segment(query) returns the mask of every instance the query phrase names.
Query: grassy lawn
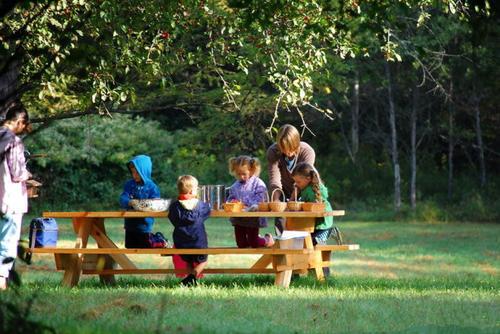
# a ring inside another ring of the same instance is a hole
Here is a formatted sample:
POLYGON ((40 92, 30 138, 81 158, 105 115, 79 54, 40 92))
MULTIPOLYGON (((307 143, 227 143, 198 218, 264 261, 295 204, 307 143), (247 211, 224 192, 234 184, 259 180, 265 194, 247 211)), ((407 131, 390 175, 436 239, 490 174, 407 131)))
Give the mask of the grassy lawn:
MULTIPOLYGON (((317 283, 311 276, 294 280, 288 290, 273 287, 273 277, 269 275, 237 275, 231 276, 207 275, 197 288, 181 288, 178 284, 179 279, 171 276, 119 276, 117 287, 102 287, 94 276, 84 277, 78 288, 68 289, 59 286, 63 273, 54 271, 53 259, 49 256, 35 255, 33 265, 18 265, 23 281, 19 296, 12 291, 0 295, 0 298, 22 301, 35 296, 31 313, 29 318, 53 327, 59 333, 171 333, 374 333, 500 333, 500 295, 499 291, 500 249, 500 225, 472 224, 368 223, 338 221, 348 243, 360 243, 360 251, 338 253, 334 255, 333 275, 324 283, 317 283)), ((207 224, 210 245, 234 246, 231 226, 227 221, 211 219, 207 224)), ((234 266, 252 262, 256 256, 210 256, 210 266, 234 266)), ((142 267, 172 267, 170 257, 139 256, 133 259, 142 267)), ((72 246, 73 238, 69 221, 59 220, 61 245, 72 246)), ((116 220, 106 224, 108 232, 117 243, 123 246, 122 221, 116 220)), ((171 228, 166 220, 159 220, 155 229, 171 236, 171 228)))

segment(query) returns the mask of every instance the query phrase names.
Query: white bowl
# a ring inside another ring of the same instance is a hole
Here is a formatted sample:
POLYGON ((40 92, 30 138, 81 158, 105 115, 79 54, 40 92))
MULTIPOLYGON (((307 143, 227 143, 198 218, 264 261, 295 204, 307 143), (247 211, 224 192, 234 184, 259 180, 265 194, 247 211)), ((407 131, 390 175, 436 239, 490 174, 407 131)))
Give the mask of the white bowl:
POLYGON ((131 207, 132 206, 134 210, 139 211, 154 212, 163 211, 167 211, 172 200, 168 199, 134 199, 130 200, 130 202, 131 207))

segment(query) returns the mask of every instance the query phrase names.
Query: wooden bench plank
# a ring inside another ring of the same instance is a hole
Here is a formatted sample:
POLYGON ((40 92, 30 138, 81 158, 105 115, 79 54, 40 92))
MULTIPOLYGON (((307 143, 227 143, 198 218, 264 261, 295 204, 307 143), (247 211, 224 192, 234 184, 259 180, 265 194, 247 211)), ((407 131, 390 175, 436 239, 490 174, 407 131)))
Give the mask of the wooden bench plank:
POLYGON ((317 245, 315 246, 315 250, 326 251, 344 251, 355 250, 359 250, 359 244, 347 244, 345 245, 317 245))
POLYGON ((191 249, 167 248, 157 248, 141 249, 131 248, 127 249, 121 248, 74 248, 46 247, 44 248, 32 248, 27 250, 30 252, 40 254, 162 254, 166 255, 183 254, 209 254, 213 255, 220 254, 232 254, 236 255, 255 254, 283 255, 294 254, 308 254, 312 252, 312 250, 304 249, 289 249, 267 248, 233 248, 235 247, 219 248, 191 249))
MULTIPOLYGON (((187 273, 187 270, 179 269, 170 269, 115 269, 93 270, 88 270, 84 269, 82 273, 88 275, 102 275, 125 274, 129 275, 142 274, 182 274, 187 273)), ((203 270, 203 274, 275 274, 277 270, 269 268, 258 269, 246 268, 207 268, 203 270)))

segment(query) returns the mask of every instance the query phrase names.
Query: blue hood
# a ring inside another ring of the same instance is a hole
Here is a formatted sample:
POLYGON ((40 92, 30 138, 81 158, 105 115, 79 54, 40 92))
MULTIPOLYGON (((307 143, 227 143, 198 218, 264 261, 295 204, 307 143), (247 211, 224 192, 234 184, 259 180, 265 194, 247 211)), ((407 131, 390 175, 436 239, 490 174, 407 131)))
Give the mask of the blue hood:
POLYGON ((130 160, 128 164, 132 163, 137 171, 141 178, 144 183, 151 181, 152 166, 152 162, 150 157, 146 155, 137 155, 139 156, 135 156, 132 160, 130 160))

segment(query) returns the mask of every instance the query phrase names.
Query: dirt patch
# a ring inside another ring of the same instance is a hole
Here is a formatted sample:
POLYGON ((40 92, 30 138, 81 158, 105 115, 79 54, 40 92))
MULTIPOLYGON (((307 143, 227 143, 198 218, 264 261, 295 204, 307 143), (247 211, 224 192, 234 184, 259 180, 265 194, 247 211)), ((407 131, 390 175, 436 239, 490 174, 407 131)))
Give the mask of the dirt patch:
POLYGON ((370 237, 371 240, 390 240, 395 238, 395 234, 394 234, 390 232, 385 232, 381 233, 375 234, 370 237))
POLYGON ((488 250, 483 253, 483 254, 488 257, 491 257, 496 260, 500 260, 500 253, 495 251, 490 251, 488 250))
POLYGON ((483 263, 479 263, 479 266, 482 271, 487 274, 494 276, 498 275, 498 270, 490 264, 489 263, 481 262, 483 263))
POLYGON ((398 278, 398 275, 392 270, 395 269, 392 265, 381 262, 374 260, 366 260, 364 261, 363 261, 368 269, 376 272, 383 273, 384 276, 388 278, 398 278))
POLYGON ((122 307, 126 305, 126 302, 124 298, 118 298, 109 303, 102 304, 88 310, 81 314, 81 318, 88 320, 92 320, 100 318, 102 314, 109 310, 114 308, 115 307, 122 307))
POLYGON ((449 236, 449 234, 441 232, 434 232, 426 231, 422 231, 420 232, 416 232, 416 236, 427 238, 431 237, 432 238, 437 239, 441 239, 448 238, 449 236))
POLYGON ((431 261, 435 260, 435 257, 431 255, 421 255, 423 256, 419 256, 414 259, 419 262, 424 262, 431 261))

